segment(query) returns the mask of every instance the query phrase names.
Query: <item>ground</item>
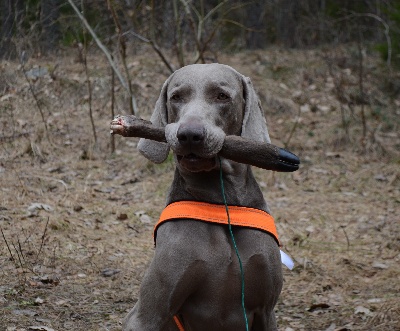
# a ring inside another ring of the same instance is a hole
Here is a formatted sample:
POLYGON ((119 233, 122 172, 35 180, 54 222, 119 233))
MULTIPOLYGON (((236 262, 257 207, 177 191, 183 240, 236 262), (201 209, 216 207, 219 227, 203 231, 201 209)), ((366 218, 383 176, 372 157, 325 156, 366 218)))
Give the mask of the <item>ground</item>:
MULTIPOLYGON (((163 207, 174 166, 171 158, 161 165, 151 164, 136 151, 137 138, 115 137, 115 152, 111 150, 109 124, 111 117, 111 73, 104 56, 93 50, 87 61, 93 94, 88 93, 84 67, 72 50, 56 57, 32 57, 23 65, 8 60, 0 63, 0 330, 121 330, 121 321, 136 301, 141 280, 153 253, 152 227, 163 207), (89 113, 89 104, 92 108, 97 140, 95 144, 89 113)), ((265 111, 273 143, 286 147, 301 158, 300 171, 292 173, 277 173, 255 169, 256 176, 273 213, 284 249, 295 261, 294 271, 284 270, 284 288, 276 308, 279 331, 400 330, 400 124, 399 75, 366 48, 363 59, 363 76, 360 84, 357 47, 348 45, 344 48, 308 50, 271 50, 220 55, 218 61, 232 66, 253 80, 265 111), (366 131, 363 135, 362 112, 365 116, 366 131)), ((168 72, 156 55, 149 51, 128 56, 128 63, 140 116, 148 119, 168 72)), ((117 81, 114 87, 116 113, 129 113, 129 98, 117 81)))

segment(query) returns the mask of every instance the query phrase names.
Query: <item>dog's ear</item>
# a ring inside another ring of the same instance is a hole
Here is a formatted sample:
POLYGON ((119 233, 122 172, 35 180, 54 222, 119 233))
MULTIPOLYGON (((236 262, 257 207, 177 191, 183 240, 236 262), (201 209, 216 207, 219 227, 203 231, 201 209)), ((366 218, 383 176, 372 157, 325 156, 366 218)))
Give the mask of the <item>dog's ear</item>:
POLYGON ((271 142, 268 131, 267 124, 265 119, 263 110, 259 99, 255 91, 251 81, 249 77, 242 76, 243 87, 244 91, 245 107, 242 127, 241 136, 251 140, 269 143, 271 142))
MULTIPOLYGON (((143 138, 139 140, 138 147, 139 151, 148 159, 155 163, 162 163, 168 156, 170 148, 168 143, 159 142, 143 138)), ((156 103, 155 108, 151 117, 150 120, 154 126, 160 127, 164 127, 168 124, 167 105, 167 92, 168 86, 171 76, 166 80, 163 86, 159 97, 156 103)))

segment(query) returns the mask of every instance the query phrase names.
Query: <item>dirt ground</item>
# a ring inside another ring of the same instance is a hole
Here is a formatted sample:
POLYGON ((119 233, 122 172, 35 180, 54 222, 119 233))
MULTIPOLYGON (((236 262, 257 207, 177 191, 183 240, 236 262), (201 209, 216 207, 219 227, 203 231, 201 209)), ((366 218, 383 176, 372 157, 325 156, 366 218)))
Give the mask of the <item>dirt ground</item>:
MULTIPOLYGON (((0 330, 121 330, 121 321, 136 301, 141 279, 153 253, 152 227, 162 209, 174 166, 170 158, 162 165, 151 164, 136 152, 137 138, 115 137, 116 150, 112 155, 109 128, 111 116, 111 73, 102 54, 89 54, 88 65, 93 92, 91 99, 88 92, 84 67, 72 50, 62 56, 42 58, 33 56, 23 67, 15 62, 0 61, 0 330), (97 137, 95 145, 89 113, 91 103, 97 137)), ((295 270, 284 270, 284 286, 276 311, 280 331, 400 330, 400 121, 399 72, 390 73, 383 62, 368 50, 364 54, 362 87, 365 103, 360 106, 360 85, 356 47, 349 45, 342 49, 290 50, 275 49, 220 56, 218 61, 231 65, 252 79, 265 110, 273 143, 287 148, 298 155, 302 162, 300 170, 293 173, 277 173, 255 169, 256 176, 271 207, 284 248, 295 260, 295 270), (368 131, 363 139, 362 106, 368 131)), ((158 58, 150 51, 128 57, 128 63, 141 116, 148 119, 168 72, 158 58)), ((115 83, 116 113, 128 113, 128 98, 122 87, 115 83)))

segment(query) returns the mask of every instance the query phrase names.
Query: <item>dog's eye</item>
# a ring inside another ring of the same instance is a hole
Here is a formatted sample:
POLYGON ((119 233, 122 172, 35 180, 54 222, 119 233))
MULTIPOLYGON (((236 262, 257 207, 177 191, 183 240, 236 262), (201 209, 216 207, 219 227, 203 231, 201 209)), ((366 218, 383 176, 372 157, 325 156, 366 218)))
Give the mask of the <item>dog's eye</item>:
POLYGON ((171 100, 176 101, 180 101, 181 100, 181 96, 178 94, 174 94, 171 96, 171 100))
POLYGON ((217 99, 221 101, 225 101, 229 99, 229 96, 224 93, 222 93, 222 92, 218 94, 217 99))

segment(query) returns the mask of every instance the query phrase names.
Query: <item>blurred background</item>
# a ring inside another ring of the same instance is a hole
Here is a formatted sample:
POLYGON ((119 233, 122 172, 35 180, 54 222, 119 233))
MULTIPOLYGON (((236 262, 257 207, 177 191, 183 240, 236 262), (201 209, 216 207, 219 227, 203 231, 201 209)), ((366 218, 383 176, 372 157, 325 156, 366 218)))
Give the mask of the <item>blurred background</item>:
MULTIPOLYGON (((204 61, 205 53, 261 49, 275 45, 291 48, 314 47, 327 44, 336 45, 349 42, 367 43, 379 51, 384 59, 391 55, 393 62, 399 63, 399 18, 400 4, 396 1, 384 0, 380 1, 372 0, 342 1, 314 0, 295 1, 285 0, 257 1, 214 1, 210 0, 192 1, 183 0, 157 1, 82 0, 73 2, 79 9, 94 30, 98 38, 110 47, 117 45, 119 34, 129 41, 130 52, 134 53, 140 44, 145 39, 163 48, 172 49, 181 66, 194 60, 184 59, 183 52, 198 51, 199 61, 204 61)), ((90 44, 93 36, 86 36, 82 23, 67 0, 1 0, 1 54, 3 58, 14 57, 23 50, 31 54, 44 54, 53 53, 80 43, 90 44)))

